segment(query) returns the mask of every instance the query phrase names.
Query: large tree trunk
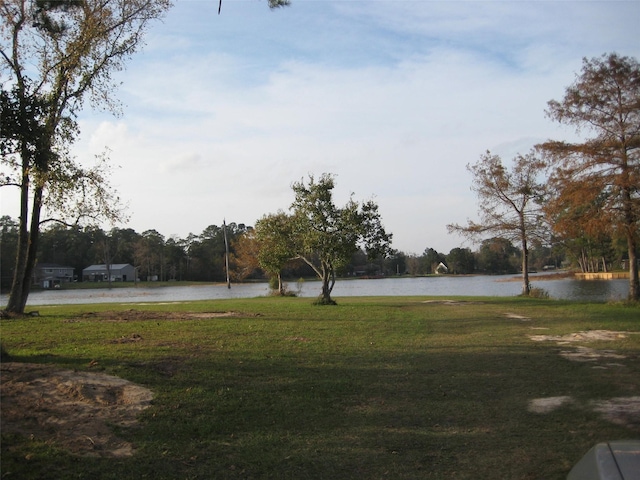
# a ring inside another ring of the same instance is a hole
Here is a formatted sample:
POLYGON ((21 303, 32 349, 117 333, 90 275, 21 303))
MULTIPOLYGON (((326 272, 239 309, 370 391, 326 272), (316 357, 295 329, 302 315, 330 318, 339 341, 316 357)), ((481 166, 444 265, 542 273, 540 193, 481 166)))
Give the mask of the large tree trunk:
POLYGON ((43 186, 35 187, 30 226, 27 230, 27 217, 29 181, 23 179, 21 213, 19 231, 19 237, 16 264, 11 290, 6 311, 15 314, 20 314, 24 313, 32 282, 32 278, 37 258, 37 251, 39 235, 40 218, 43 196, 43 186))

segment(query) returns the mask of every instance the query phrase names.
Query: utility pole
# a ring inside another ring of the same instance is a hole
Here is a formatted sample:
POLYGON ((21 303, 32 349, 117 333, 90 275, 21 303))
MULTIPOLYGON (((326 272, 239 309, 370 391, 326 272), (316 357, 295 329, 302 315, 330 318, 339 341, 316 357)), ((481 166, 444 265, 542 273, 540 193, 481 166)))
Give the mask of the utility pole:
POLYGON ((226 272, 227 286, 229 290, 231 288, 229 270, 229 247, 227 235, 226 223, 226 219, 224 219, 223 222, 223 228, 225 248, 225 262, 226 272))

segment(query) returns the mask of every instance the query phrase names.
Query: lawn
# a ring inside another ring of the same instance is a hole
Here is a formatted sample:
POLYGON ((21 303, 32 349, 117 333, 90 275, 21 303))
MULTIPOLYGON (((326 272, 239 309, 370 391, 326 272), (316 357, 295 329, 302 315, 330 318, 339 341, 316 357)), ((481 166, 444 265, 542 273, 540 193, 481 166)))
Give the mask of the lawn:
POLYGON ((2 343, 13 361, 52 364, 60 368, 114 375, 147 387, 155 394, 151 406, 140 414, 137 427, 114 427, 118 436, 136 448, 129 457, 79 456, 44 438, 2 432, 2 478, 31 479, 354 479, 562 479, 592 445, 605 440, 640 438, 640 310, 637 306, 512 298, 457 298, 452 301, 428 297, 379 297, 371 298, 339 298, 337 307, 313 306, 309 298, 263 298, 169 304, 52 306, 38 307, 39 316, 1 321, 2 343), (625 397, 637 408, 608 419, 595 405, 625 397), (565 403, 544 413, 531 411, 531 401, 565 396, 565 403), (541 335, 558 337, 588 331, 626 332, 602 337, 579 336, 541 339, 541 335))

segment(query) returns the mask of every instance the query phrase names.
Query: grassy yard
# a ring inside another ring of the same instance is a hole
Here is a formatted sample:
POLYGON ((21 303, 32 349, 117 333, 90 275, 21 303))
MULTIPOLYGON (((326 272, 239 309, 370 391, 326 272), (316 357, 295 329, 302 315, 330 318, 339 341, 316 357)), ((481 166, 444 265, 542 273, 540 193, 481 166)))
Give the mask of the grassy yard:
POLYGON ((621 397, 640 397, 640 308, 618 304, 596 304, 514 298, 457 298, 455 303, 427 297, 374 298, 341 298, 337 307, 312 306, 309 298, 264 298, 157 305, 99 305, 38 307, 40 317, 1 321, 0 330, 3 345, 14 361, 55 364, 59 367, 116 375, 147 387, 155 393, 153 404, 141 414, 138 427, 117 429, 119 437, 136 445, 135 455, 122 458, 78 457, 49 442, 2 432, 2 479, 355 479, 564 479, 573 464, 596 442, 640 437, 638 412, 617 425, 593 409, 594 402, 621 397), (555 341, 532 341, 534 334, 559 336, 593 330, 632 332, 606 340, 583 340, 562 345, 555 341), (547 413, 532 413, 528 407, 533 399, 568 396, 569 402, 547 413), (559 353, 578 351, 578 347, 591 347, 591 361, 571 361, 559 353), (187 313, 235 312, 232 316, 185 315, 187 313), (605 351, 620 355, 614 359, 596 354, 605 351))

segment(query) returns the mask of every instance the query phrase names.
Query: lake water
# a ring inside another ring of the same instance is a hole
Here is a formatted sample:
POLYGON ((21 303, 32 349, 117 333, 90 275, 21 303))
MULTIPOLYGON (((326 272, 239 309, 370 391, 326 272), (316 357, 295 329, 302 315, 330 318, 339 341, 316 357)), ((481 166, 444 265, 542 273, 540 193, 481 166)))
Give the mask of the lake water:
MULTIPOLYGON (((507 276, 452 276, 347 280, 338 280, 332 293, 332 297, 367 296, 514 296, 521 292, 521 282, 512 275, 507 276)), ((269 291, 266 283, 255 283, 251 284, 234 284, 230 290, 224 285, 174 286, 149 288, 142 287, 78 290, 49 290, 32 292, 29 297, 28 306, 43 305, 97 303, 131 303, 164 302, 258 297, 267 295, 269 291)), ((628 280, 579 280, 566 278, 554 280, 541 279, 537 280, 534 273, 530 279, 533 286, 546 290, 552 298, 573 300, 604 301, 626 299, 628 292, 628 280)), ((306 281, 301 283, 299 297, 315 297, 320 294, 321 286, 320 281, 306 281)), ((0 305, 6 305, 8 295, 4 292, 0 297, 0 305)), ((298 284, 292 281, 288 287, 294 291, 298 291, 298 284)))

